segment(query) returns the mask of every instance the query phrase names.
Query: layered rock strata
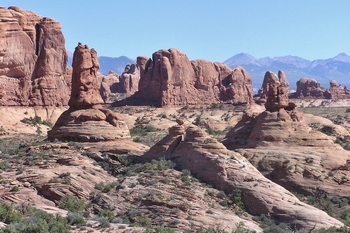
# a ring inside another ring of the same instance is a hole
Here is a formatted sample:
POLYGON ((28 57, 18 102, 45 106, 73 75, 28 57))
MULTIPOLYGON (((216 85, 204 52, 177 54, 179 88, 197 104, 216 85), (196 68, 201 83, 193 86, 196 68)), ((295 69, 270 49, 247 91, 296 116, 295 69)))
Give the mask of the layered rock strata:
POLYGON ((33 106, 58 106, 67 105, 69 97, 69 91, 64 77, 67 61, 67 53, 65 47, 65 40, 61 30, 61 25, 55 20, 45 17, 38 16, 34 12, 22 10, 20 7, 1 7, 0 12, 0 105, 33 106))
POLYGON ((75 50, 73 58, 72 86, 71 97, 69 101, 70 108, 61 115, 51 131, 49 131, 48 136, 50 140, 58 139, 63 141, 67 140, 76 141, 104 141, 113 140, 121 138, 130 138, 130 134, 127 126, 120 115, 102 107, 103 101, 99 91, 99 82, 96 74, 99 67, 99 64, 96 51, 85 46, 80 43, 75 50))
POLYGON ((251 111, 247 111, 244 115, 241 121, 236 124, 228 133, 222 142, 228 149, 237 150, 243 155, 268 178, 292 191, 310 195, 314 195, 321 192, 329 196, 341 196, 345 197, 350 191, 350 180, 347 178, 350 174, 349 169, 350 153, 334 143, 334 138, 327 135, 319 131, 313 130, 308 126, 309 121, 304 121, 303 118, 309 118, 313 117, 303 115, 296 110, 294 103, 289 101, 285 87, 276 79, 271 79, 267 86, 267 99, 265 105, 266 111, 259 113, 255 113, 251 111))
POLYGON ((256 215, 265 214, 280 222, 285 222, 294 226, 305 229, 318 228, 334 226, 342 226, 341 222, 329 216, 324 212, 306 204, 300 201, 291 193, 282 187, 272 182, 266 178, 240 154, 226 149, 224 145, 212 138, 203 130, 195 126, 190 126, 186 129, 183 125, 176 125, 170 129, 169 135, 152 147, 142 158, 146 160, 158 158, 172 159, 180 169, 188 169, 193 174, 199 178, 214 185, 215 187, 228 193, 234 192, 232 190, 238 189, 242 191, 242 199, 247 210, 252 214, 256 215))
POLYGON ((132 97, 127 100, 126 104, 139 104, 143 103, 152 104, 159 107, 168 106, 178 106, 202 104, 206 104, 214 102, 224 102, 236 104, 250 104, 253 102, 252 93, 252 83, 249 74, 241 67, 237 67, 232 70, 224 64, 217 62, 213 63, 208 61, 202 60, 189 61, 185 54, 176 49, 171 49, 167 50, 160 50, 154 53, 152 58, 141 56, 137 58, 137 64, 140 70, 140 78, 138 90, 132 97))

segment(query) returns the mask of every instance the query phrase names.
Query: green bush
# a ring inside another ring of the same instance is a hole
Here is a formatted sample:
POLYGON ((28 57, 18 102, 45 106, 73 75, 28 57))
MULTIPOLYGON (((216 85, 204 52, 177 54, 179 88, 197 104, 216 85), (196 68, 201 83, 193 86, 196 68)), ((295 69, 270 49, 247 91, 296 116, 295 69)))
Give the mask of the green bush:
POLYGON ((49 233, 53 232, 58 233, 70 233, 70 228, 66 219, 57 215, 49 214, 42 210, 38 210, 32 215, 26 218, 22 218, 18 219, 0 230, 1 233, 49 233))
POLYGON ((83 200, 71 195, 67 195, 63 197, 62 197, 59 204, 59 208, 67 210, 71 212, 77 212, 81 211, 85 209, 85 205, 84 200, 83 200))
POLYGON ((8 224, 12 222, 15 222, 22 218, 22 213, 15 211, 14 208, 13 204, 10 204, 3 202, 1 203, 0 204, 0 221, 5 223, 8 224))

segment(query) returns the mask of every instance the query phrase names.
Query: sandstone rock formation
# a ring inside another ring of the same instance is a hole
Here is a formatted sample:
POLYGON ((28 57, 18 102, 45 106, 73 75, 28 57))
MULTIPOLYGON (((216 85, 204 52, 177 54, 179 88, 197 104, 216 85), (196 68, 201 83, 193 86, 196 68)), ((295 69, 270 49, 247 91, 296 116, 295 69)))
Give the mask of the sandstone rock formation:
POLYGON ((318 131, 312 130, 304 120, 302 114, 296 111, 294 103, 290 102, 286 94, 285 87, 274 79, 267 86, 267 100, 265 104, 266 111, 259 113, 255 113, 251 111, 247 111, 240 122, 232 128, 223 141, 223 144, 229 149, 239 149, 240 152, 267 177, 273 181, 293 191, 308 194, 314 194, 321 191, 331 196, 345 196, 350 190, 350 182, 346 179, 341 179, 345 174, 346 178, 350 173, 346 169, 338 172, 335 178, 330 178, 328 174, 339 167, 347 167, 347 162, 350 158, 350 153, 334 143, 334 138, 318 131))
POLYGON ((324 96, 328 99, 349 99, 350 97, 350 91, 346 88, 348 87, 343 87, 336 82, 335 80, 331 80, 330 83, 330 88, 325 91, 324 96))
POLYGON ((301 78, 297 83, 297 88, 296 92, 293 96, 293 97, 298 98, 322 98, 324 97, 325 89, 319 85, 321 84, 314 79, 301 78))
POLYGON ((96 73, 99 67, 96 51, 85 46, 79 43, 75 50, 73 58, 72 86, 71 97, 69 101, 70 108, 60 116, 52 130, 48 134, 49 139, 53 140, 57 139, 65 141, 65 140, 78 141, 103 141, 114 140, 120 138, 129 138, 130 134, 127 126, 119 114, 115 113, 110 110, 101 108, 103 101, 99 91, 99 85, 96 73))
POLYGON ((120 82, 121 88, 120 86, 121 92, 121 93, 125 93, 127 95, 131 95, 138 91, 138 87, 140 79, 140 74, 139 76, 137 64, 130 64, 126 66, 124 71, 121 76, 120 82))
POLYGON ((51 106, 56 106, 67 105, 69 97, 68 89, 64 77, 67 61, 67 55, 65 47, 65 42, 59 22, 49 18, 39 16, 32 12, 23 10, 18 7, 0 7, 0 14, 0 105, 51 106))
POLYGON ((212 184, 219 189, 229 193, 236 189, 242 190, 242 199, 247 210, 254 215, 266 214, 280 222, 283 222, 306 229, 336 226, 343 224, 329 216, 324 212, 308 205, 300 201, 292 194, 280 186, 267 179, 243 157, 239 154, 235 152, 227 150, 223 144, 212 138, 203 130, 195 126, 189 126, 186 130, 183 125, 176 125, 170 129, 169 135, 154 146, 142 158, 146 160, 157 158, 172 159, 180 169, 188 169, 199 178, 212 184))
POLYGON ((266 103, 267 99, 268 99, 269 91, 271 88, 269 86, 270 84, 278 82, 281 87, 279 88, 284 90, 286 96, 290 95, 289 94, 289 84, 287 80, 286 76, 282 70, 279 70, 278 72, 278 76, 276 76, 276 74, 270 71, 267 71, 265 74, 262 86, 259 92, 260 99, 257 101, 261 103, 266 103))
POLYGON ((140 75, 139 90, 130 98, 124 103, 131 104, 147 103, 157 106, 179 106, 201 104, 217 102, 224 102, 236 104, 251 104, 253 100, 252 93, 251 79, 248 73, 242 67, 238 67, 232 70, 223 63, 214 63, 203 60, 197 60, 190 62, 185 54, 176 49, 170 49, 168 50, 159 50, 153 54, 152 59, 148 57, 137 57, 137 64, 140 70, 140 75))

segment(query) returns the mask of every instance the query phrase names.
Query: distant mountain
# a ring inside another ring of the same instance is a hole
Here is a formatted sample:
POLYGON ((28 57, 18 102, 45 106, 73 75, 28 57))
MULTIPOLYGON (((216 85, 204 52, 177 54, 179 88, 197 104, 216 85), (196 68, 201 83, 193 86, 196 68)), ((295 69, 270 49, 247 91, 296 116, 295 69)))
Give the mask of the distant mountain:
MULTIPOLYGON (((126 65, 135 63, 135 60, 133 60, 125 56, 122 56, 115 58, 103 56, 99 56, 98 59, 99 59, 100 67, 99 72, 105 75, 107 75, 111 70, 118 74, 122 74, 124 71, 126 65)), ((73 53, 69 52, 68 53, 68 61, 67 66, 71 66, 72 65, 73 53)))
POLYGON ((316 79, 323 87, 328 88, 330 80, 335 80, 344 86, 350 86, 350 56, 344 53, 339 54, 333 58, 310 61, 296 56, 283 56, 271 58, 267 57, 258 59, 251 55, 244 53, 240 53, 228 59, 223 63, 227 64, 231 69, 237 66, 243 66, 251 76, 253 81, 253 87, 261 87, 266 71, 272 71, 277 74, 278 70, 283 70, 285 73, 292 89, 296 89, 296 83, 299 79, 304 77, 316 79))

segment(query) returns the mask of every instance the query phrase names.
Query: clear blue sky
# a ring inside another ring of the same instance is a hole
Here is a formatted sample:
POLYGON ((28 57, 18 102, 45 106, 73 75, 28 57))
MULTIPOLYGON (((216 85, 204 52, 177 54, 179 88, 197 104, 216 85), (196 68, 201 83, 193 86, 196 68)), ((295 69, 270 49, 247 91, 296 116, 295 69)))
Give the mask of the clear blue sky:
POLYGON ((66 49, 73 52, 77 43, 81 42, 95 48, 99 55, 118 57, 124 55, 133 59, 140 55, 151 56, 153 52, 162 49, 176 48, 187 54, 190 59, 204 59, 212 61, 223 61, 240 52, 248 53, 258 58, 288 55, 299 56, 309 60, 331 58, 342 52, 350 54, 350 0, 214 0, 101 0, 97 1, 69 0, 1 0, 0 6, 7 6, 16 5, 26 10, 31 10, 42 16, 46 16, 57 20, 61 23, 66 42, 66 49))

